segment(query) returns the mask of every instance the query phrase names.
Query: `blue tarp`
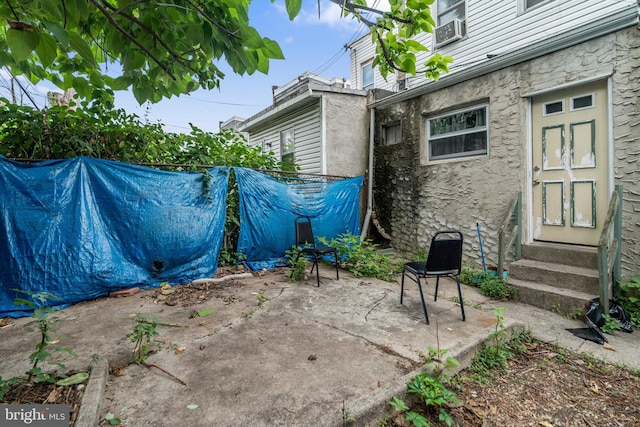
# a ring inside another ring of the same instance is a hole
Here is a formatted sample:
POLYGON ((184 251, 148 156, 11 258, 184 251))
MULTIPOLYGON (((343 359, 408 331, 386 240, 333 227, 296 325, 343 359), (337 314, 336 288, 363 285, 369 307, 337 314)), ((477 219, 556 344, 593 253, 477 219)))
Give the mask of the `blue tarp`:
POLYGON ((61 306, 106 295, 110 291, 136 286, 147 288, 164 283, 185 283, 195 278, 212 276, 217 271, 217 261, 223 238, 229 169, 225 167, 212 168, 205 174, 168 172, 117 162, 80 157, 75 159, 50 161, 29 165, 10 161, 0 155, 0 316, 17 316, 31 314, 26 306, 18 307, 13 304, 15 297, 28 298, 14 288, 30 293, 47 292, 56 296, 50 303, 61 306))
POLYGON ((285 183, 265 173, 243 168, 234 168, 240 194, 240 219, 241 227, 237 251, 247 256, 246 264, 253 270, 265 268, 270 269, 283 263, 286 250, 291 249, 295 242, 295 234, 294 221, 297 216, 309 216, 315 237, 323 236, 329 239, 346 232, 358 235, 360 231, 360 218, 359 195, 363 180, 363 176, 329 183, 310 180, 301 180, 297 183, 285 183))

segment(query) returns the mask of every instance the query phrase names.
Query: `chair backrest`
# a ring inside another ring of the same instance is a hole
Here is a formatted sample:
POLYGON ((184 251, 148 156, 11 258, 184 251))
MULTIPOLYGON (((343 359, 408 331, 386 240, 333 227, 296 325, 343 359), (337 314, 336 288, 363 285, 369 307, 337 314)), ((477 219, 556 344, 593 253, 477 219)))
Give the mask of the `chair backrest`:
POLYGON ((463 236, 461 232, 453 230, 444 230, 438 232, 433 236, 427 258, 425 271, 430 274, 449 272, 448 273, 460 274, 462 263, 463 236))
POLYGON ((309 217, 299 217, 295 219, 296 246, 315 246, 315 242, 310 219, 309 217))

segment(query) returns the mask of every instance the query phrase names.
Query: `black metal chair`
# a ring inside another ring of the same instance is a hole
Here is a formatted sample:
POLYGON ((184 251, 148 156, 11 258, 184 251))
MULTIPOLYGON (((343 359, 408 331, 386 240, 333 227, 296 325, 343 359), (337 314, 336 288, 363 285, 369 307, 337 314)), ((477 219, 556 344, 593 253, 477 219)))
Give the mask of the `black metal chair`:
POLYGON ((302 216, 295 219, 296 246, 299 250, 298 257, 300 254, 312 257, 313 263, 311 273, 311 275, 316 268, 317 282, 317 286, 320 287, 319 268, 318 262, 326 255, 334 254, 335 258, 336 274, 336 278, 339 279, 338 264, 338 257, 336 248, 328 246, 316 245, 312 229, 310 218, 302 216))
POLYGON ((436 277, 436 284, 434 301, 437 301, 439 281, 440 276, 454 277, 457 283, 458 294, 462 315, 462 320, 466 321, 459 277, 462 264, 462 258, 463 236, 461 232, 453 230, 444 230, 436 233, 433 237, 430 246, 426 262, 412 262, 404 264, 402 274, 400 303, 402 304, 403 298, 404 280, 406 275, 418 284, 419 289, 426 321, 429 325, 429 320, 420 279, 422 278, 426 281, 427 277, 436 277))

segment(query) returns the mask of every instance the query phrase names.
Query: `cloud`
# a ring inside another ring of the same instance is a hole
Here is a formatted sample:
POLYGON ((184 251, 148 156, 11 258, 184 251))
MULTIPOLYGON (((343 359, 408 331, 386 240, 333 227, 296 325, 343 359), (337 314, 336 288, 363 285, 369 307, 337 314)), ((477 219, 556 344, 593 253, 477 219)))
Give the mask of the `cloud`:
POLYGON ((335 30, 348 32, 357 30, 359 23, 351 16, 343 17, 341 8, 338 5, 327 0, 321 0, 320 5, 320 16, 318 16, 318 7, 317 3, 308 3, 313 5, 302 9, 300 13, 294 22, 307 25, 325 25, 335 30))

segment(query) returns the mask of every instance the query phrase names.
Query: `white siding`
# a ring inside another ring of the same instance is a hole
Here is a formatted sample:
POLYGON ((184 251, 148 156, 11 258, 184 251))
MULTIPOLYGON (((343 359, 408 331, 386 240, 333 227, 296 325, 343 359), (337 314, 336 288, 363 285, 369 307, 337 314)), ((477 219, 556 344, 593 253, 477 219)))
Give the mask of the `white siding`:
POLYGON ((322 138, 320 124, 320 106, 318 101, 310 106, 308 106, 284 116, 273 122, 269 122, 268 128, 262 129, 251 133, 250 138, 251 145, 262 145, 263 140, 271 144, 271 149, 279 160, 280 156, 280 131, 294 127, 294 136, 295 146, 294 155, 296 163, 300 166, 300 171, 308 173, 321 173, 322 169, 321 160, 321 144, 322 138))
MULTIPOLYGON (((454 57, 454 62, 451 68, 452 73, 483 61, 489 60, 486 56, 506 53, 584 25, 590 22, 601 20, 605 17, 630 8, 637 8, 637 0, 555 0, 524 13, 519 13, 518 3, 522 0, 467 0, 467 37, 435 50, 431 33, 425 33, 415 38, 433 50, 454 57)), ((355 51, 351 61, 357 63, 364 61, 364 55, 373 56, 373 48, 367 49, 366 44, 371 45, 371 38, 367 35, 354 43, 351 50, 355 51)), ((376 72, 376 87, 397 91, 395 77, 390 75, 385 83, 376 72)), ((423 77, 418 76, 410 79, 409 87, 414 87, 424 81, 423 77)), ((424 53, 417 57, 417 68, 426 61, 430 53, 424 53)), ((361 88, 361 81, 357 81, 352 73, 351 80, 356 82, 353 87, 361 88)), ((352 64, 352 72, 357 68, 352 64)))

